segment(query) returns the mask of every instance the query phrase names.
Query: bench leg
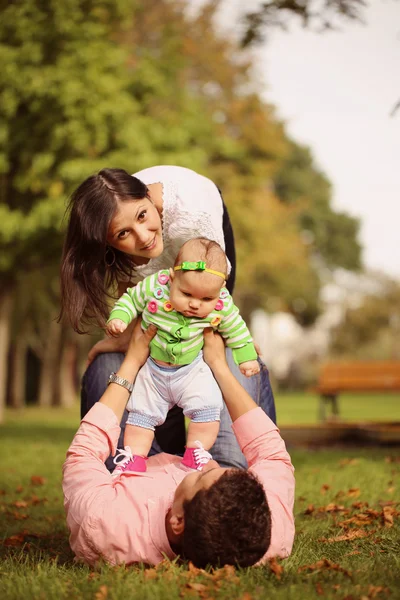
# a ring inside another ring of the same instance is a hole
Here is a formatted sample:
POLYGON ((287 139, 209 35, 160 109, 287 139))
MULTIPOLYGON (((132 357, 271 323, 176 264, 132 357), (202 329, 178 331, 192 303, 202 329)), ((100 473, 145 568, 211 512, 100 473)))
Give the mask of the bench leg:
POLYGON ((326 394, 320 396, 319 413, 319 420, 324 423, 327 419, 327 415, 326 413, 327 411, 326 407, 330 402, 331 406, 332 416, 337 417, 339 416, 339 409, 337 397, 337 394, 326 394))

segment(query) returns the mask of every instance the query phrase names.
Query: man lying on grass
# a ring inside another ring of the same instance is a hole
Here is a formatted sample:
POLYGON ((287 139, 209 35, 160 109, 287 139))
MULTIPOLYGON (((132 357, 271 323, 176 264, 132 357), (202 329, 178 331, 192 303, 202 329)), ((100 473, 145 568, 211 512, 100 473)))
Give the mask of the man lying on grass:
MULTIPOLYGON (((285 557, 291 553, 294 535, 293 505, 295 484, 292 463, 276 426, 253 400, 231 373, 226 361, 224 345, 220 335, 205 331, 204 357, 220 387, 233 424, 232 428, 248 464, 248 470, 221 467, 211 459, 200 472, 182 466, 180 457, 162 453, 148 458, 146 472, 126 472, 114 481, 104 463, 110 453, 115 454, 120 429, 119 424, 129 397, 128 390, 116 383, 111 383, 100 400, 84 417, 69 449, 63 469, 63 487, 71 547, 78 558, 92 565, 101 559, 113 564, 141 562, 155 565, 166 557, 173 559, 178 555, 193 562, 198 567, 225 565, 250 566, 274 556, 285 557)), ((143 333, 138 325, 134 331, 126 357, 116 375, 132 383, 149 354, 149 343, 156 331, 153 326, 143 333)))

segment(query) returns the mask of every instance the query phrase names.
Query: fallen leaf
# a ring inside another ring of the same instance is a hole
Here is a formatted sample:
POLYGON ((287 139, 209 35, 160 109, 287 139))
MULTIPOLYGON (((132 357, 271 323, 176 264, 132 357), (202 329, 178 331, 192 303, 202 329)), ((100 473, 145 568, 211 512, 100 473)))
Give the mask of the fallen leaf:
POLYGON ((23 513, 19 513, 15 511, 8 511, 6 514, 11 517, 15 520, 23 520, 28 519, 29 515, 23 513))
POLYGON ((245 592, 240 598, 239 600, 253 600, 251 594, 249 592, 245 592))
POLYGON ((34 475, 32 476, 31 477, 31 484, 37 486, 44 485, 46 481, 47 480, 43 477, 38 475, 34 475))
POLYGON ((360 551, 356 550, 353 551, 348 553, 347 552, 344 556, 360 555, 361 553, 360 551))
POLYGON ((369 507, 368 502, 358 501, 353 503, 352 502, 352 507, 356 509, 360 509, 365 507, 369 507))
POLYGON ((278 580, 280 580, 283 572, 284 571, 283 567, 279 564, 275 556, 269 560, 269 566, 271 570, 275 575, 278 580))
POLYGON ((98 590, 95 595, 95 599, 98 600, 106 600, 106 599, 108 595, 108 588, 106 585, 102 585, 98 590))
POLYGON ((324 512, 350 512, 348 508, 347 510, 343 505, 338 505, 334 503, 330 503, 324 507, 320 507, 319 511, 324 512))
POLYGON ((25 536, 22 534, 17 534, 5 539, 3 543, 6 546, 20 546, 24 544, 25 540, 25 536))
POLYGON ((197 592, 206 592, 208 589, 206 585, 201 583, 192 582, 188 582, 186 585, 187 588, 194 590, 197 592))
POLYGON ((15 490, 16 493, 21 493, 24 489, 22 485, 19 485, 15 490))
POLYGON ((329 538, 320 538, 318 541, 326 543, 333 543, 346 541, 350 541, 368 536, 370 534, 364 530, 356 529, 352 529, 344 534, 329 538))
POLYGON ((144 578, 147 580, 149 580, 157 578, 158 574, 156 570, 153 568, 148 568, 150 569, 145 569, 144 574, 144 578))
POLYGON ((335 498, 336 499, 338 499, 346 495, 346 493, 342 490, 340 490, 340 491, 336 493, 335 498))
POLYGON ((331 570, 341 572, 347 576, 351 578, 351 573, 339 565, 334 563, 328 559, 324 558, 324 559, 318 561, 310 565, 305 565, 298 568, 298 573, 305 571, 316 571, 331 570))
POLYGON ((400 462, 400 456, 387 456, 389 457, 385 457, 385 462, 390 463, 395 463, 400 462))
POLYGON ((379 594, 383 593, 387 594, 391 593, 388 587, 380 586, 376 586, 370 585, 368 589, 368 595, 370 598, 374 598, 379 594))
POLYGON ((387 490, 388 495, 389 494, 393 494, 395 490, 395 488, 393 485, 391 488, 390 486, 387 490))
POLYGON ((28 502, 27 502, 23 500, 18 500, 14 502, 13 501, 12 505, 18 508, 26 508, 28 506, 28 502))
POLYGON ((313 504, 312 504, 308 505, 308 506, 304 512, 305 515, 311 514, 313 513, 315 509, 313 504))
POLYGON ((340 459, 339 464, 340 466, 355 465, 359 463, 361 461, 357 458, 345 458, 341 460, 340 459))
POLYGON ((347 495, 349 497, 358 497, 360 494, 360 489, 358 488, 352 488, 348 490, 347 495))
POLYGON ((326 484, 324 484, 321 486, 320 493, 323 495, 325 495, 328 490, 330 489, 330 485, 326 484))
POLYGON ((322 596, 324 595, 324 591, 322 586, 320 582, 317 582, 315 587, 316 589, 317 594, 322 596))
POLYGON ((383 508, 383 519, 385 527, 391 527, 393 526, 394 518, 394 514, 395 512, 392 506, 386 506, 384 507, 383 508))

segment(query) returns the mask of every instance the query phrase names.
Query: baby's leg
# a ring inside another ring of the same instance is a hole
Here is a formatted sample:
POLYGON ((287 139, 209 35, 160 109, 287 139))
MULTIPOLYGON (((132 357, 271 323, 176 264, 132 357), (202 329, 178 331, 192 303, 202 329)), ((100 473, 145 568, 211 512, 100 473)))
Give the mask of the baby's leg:
POLYGON ((151 447, 154 437, 154 431, 150 429, 146 429, 135 425, 131 425, 127 423, 125 430, 124 441, 124 447, 129 446, 133 455, 139 455, 137 456, 147 457, 151 447))
POLYGON ((124 438, 124 450, 119 450, 119 454, 115 457, 114 462, 117 466, 112 474, 116 478, 122 473, 146 471, 146 462, 154 437, 154 428, 164 422, 168 409, 168 405, 160 396, 150 373, 148 362, 139 371, 134 388, 127 405, 128 417, 126 424, 124 438))
POLYGON ((197 448, 196 441, 199 441, 206 450, 208 450, 212 447, 216 440, 218 435, 220 425, 219 421, 203 422, 198 422, 190 421, 188 428, 186 447, 189 448, 197 448))
POLYGON ((212 457, 207 451, 214 443, 218 435, 220 414, 223 405, 222 394, 209 368, 205 363, 201 355, 192 364, 179 370, 180 379, 174 391, 177 399, 177 404, 183 408, 184 413, 190 420, 187 439, 186 449, 182 463, 187 466, 200 470, 212 457))

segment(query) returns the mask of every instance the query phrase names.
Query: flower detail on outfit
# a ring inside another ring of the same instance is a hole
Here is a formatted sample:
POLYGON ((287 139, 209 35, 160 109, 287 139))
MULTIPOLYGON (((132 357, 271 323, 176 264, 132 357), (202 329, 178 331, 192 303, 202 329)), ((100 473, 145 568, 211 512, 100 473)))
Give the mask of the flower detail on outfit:
POLYGON ((210 324, 212 327, 216 327, 221 323, 222 317, 218 315, 219 316, 216 316, 211 320, 210 324))
POLYGON ((223 300, 218 300, 217 304, 216 302, 215 310, 219 311, 223 309, 224 308, 224 304, 223 300))
POLYGON ((159 287, 154 290, 154 296, 158 299, 160 299, 164 297, 164 291, 163 289, 159 287))
POLYGON ((186 448, 182 461, 183 465, 202 472, 204 465, 208 463, 212 459, 212 455, 207 451, 204 448, 200 441, 195 441, 196 448, 186 448))
POLYGON ((170 301, 165 301, 163 305, 164 310, 167 312, 169 312, 173 310, 173 307, 170 301))
POLYGON ((153 314, 155 314, 156 313, 158 309, 157 302, 152 300, 152 301, 149 302, 147 306, 149 312, 153 314))
POLYGON ((169 276, 167 273, 161 272, 158 275, 157 279, 159 284, 163 285, 167 284, 169 280, 169 276))
POLYGON ((226 288, 222 288, 220 292, 219 297, 220 299, 224 299, 228 297, 229 293, 228 289, 226 288))

